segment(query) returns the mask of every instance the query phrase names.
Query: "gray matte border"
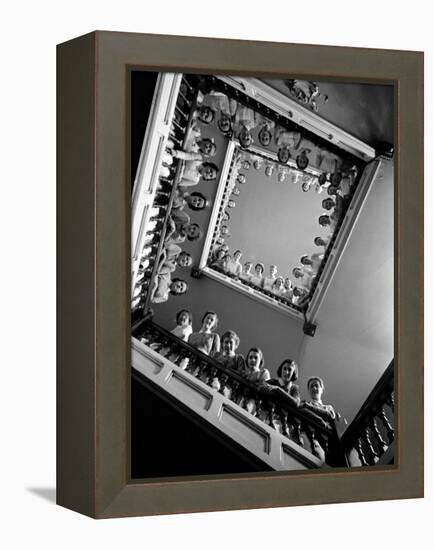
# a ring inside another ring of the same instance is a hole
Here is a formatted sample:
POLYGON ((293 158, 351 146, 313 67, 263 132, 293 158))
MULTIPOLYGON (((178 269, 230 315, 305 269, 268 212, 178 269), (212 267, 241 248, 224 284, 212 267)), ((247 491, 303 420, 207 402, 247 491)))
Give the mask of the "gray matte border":
MULTIPOLYGON (((65 80, 58 93, 64 93, 68 83, 77 90, 95 84, 95 154, 80 174, 94 191, 95 209, 93 215, 94 231, 88 230, 86 247, 95 254, 95 279, 91 288, 94 298, 95 338, 81 341, 83 356, 79 368, 59 352, 58 376, 69 378, 75 367, 76 384, 58 383, 58 409, 59 431, 63 436, 60 444, 58 503, 95 517, 110 517, 375 500, 423 497, 423 53, 416 52, 350 48, 106 32, 98 31, 90 35, 88 57, 94 56, 94 81, 65 80), (290 74, 305 78, 348 80, 394 84, 396 101, 395 159, 395 355, 398 413, 397 466, 385 469, 375 467, 326 472, 263 474, 146 480, 142 483, 128 483, 129 353, 129 243, 130 237, 127 116, 129 104, 127 74, 131 66, 152 70, 255 75, 281 78, 290 74), (74 422, 89 427, 86 432, 93 433, 93 445, 89 446, 89 439, 77 437, 73 424, 64 413, 65 403, 77 402, 74 422), (67 449, 78 449, 75 466, 61 458, 67 449), (94 483, 81 483, 78 475, 82 469, 94 483), (85 393, 80 385, 94 383, 85 393), (75 499, 68 498, 75 488, 75 499)), ((83 128, 89 125, 84 110, 75 103, 79 123, 70 139, 82 142, 83 128)), ((67 322, 60 308, 59 328, 80 323, 80 307, 67 322)), ((70 179, 73 163, 59 171, 58 184, 60 188, 70 179)), ((83 41, 83 37, 59 46, 60 58, 69 45, 83 41)), ((73 347, 74 334, 61 343, 65 349, 73 347)), ((67 264, 67 250, 60 250, 59 263, 67 264)), ((59 235, 68 231, 59 220, 59 235)), ((66 290, 61 287, 59 302, 64 300, 66 290)), ((65 147, 65 140, 59 139, 59 148, 65 147)))

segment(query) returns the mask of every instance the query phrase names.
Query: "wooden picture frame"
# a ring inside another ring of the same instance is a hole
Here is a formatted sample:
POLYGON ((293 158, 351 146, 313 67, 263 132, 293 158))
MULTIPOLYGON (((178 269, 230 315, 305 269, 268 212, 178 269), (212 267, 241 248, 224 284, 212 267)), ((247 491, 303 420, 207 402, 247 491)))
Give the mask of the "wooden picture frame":
POLYGON ((415 52, 272 43, 97 31, 58 45, 58 168, 58 347, 57 370, 57 504, 96 518, 130 516, 423 497, 423 53, 415 52), (129 480, 128 448, 129 434, 130 294, 130 197, 128 164, 128 71, 133 67, 158 71, 193 72, 284 77, 289 73, 300 78, 333 78, 337 80, 393 84, 395 92, 395 380, 399 400, 395 420, 399 428, 395 446, 397 461, 392 468, 364 468, 298 473, 287 472, 162 479, 149 479, 140 483, 129 480))

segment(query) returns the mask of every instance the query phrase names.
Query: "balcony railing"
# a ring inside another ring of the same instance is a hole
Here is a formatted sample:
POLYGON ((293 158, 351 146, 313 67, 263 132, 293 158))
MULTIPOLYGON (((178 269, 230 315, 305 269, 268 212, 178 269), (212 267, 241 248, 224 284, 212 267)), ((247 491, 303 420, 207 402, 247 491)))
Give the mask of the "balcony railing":
POLYGON ((249 281, 245 280, 230 273, 216 266, 211 266, 211 269, 220 273, 244 286, 257 292, 264 296, 268 297, 276 303, 281 304, 287 307, 291 307, 297 311, 302 311, 302 307, 298 305, 293 303, 290 299, 280 296, 264 288, 260 287, 249 281))
POLYGON ((267 426, 293 444, 300 447, 315 457, 317 466, 324 465, 335 467, 347 465, 334 424, 325 425, 319 418, 310 415, 308 411, 294 405, 290 398, 280 389, 265 384, 257 385, 249 381, 240 373, 224 366, 212 358, 199 351, 148 319, 134 329, 134 337, 149 348, 210 388, 232 402, 267 426))
MULTIPOLYGON (((140 263, 134 283, 132 304, 133 312, 133 319, 138 316, 137 312, 146 312, 149 308, 152 282, 154 281, 158 271, 159 261, 164 245, 166 231, 174 199, 176 195, 182 165, 182 161, 177 159, 172 166, 165 166, 162 161, 158 168, 166 167, 169 172, 168 176, 159 176, 159 184, 151 206, 157 213, 148 218, 148 222, 155 222, 155 226, 146 231, 144 244, 140 259, 140 263)), ((168 137, 178 146, 182 148, 186 139, 186 131, 190 125, 194 111, 193 107, 197 99, 198 87, 190 83, 185 74, 182 79, 175 107, 171 126, 168 137)))
POLYGON ((355 418, 342 436, 342 446, 351 466, 371 466, 377 464, 392 464, 394 457, 394 362, 392 361, 368 397, 355 418))
MULTIPOLYGON (((270 305, 276 304, 278 309, 296 318, 304 318, 315 325, 318 312, 334 273, 338 265, 378 169, 379 161, 372 162, 368 167, 366 163, 375 158, 374 150, 356 138, 332 125, 314 113, 307 113, 305 109, 259 80, 239 77, 226 77, 208 76, 204 78, 210 87, 251 108, 286 129, 300 131, 314 144, 334 152, 352 162, 357 168, 358 174, 350 196, 346 197, 346 206, 337 222, 324 253, 324 257, 307 292, 299 288, 303 295, 300 300, 295 302, 280 298, 259 288, 247 294, 253 297, 262 295, 267 296, 266 302, 270 305), (293 105, 293 110, 288 111, 287 104, 293 105)), ((196 273, 202 270, 204 274, 209 275, 211 253, 217 248, 215 243, 220 235, 220 221, 224 210, 218 205, 214 208, 218 214, 211 219, 201 259, 196 273)), ((238 152, 234 147, 227 151, 233 158, 229 160, 226 181, 222 176, 220 184, 225 187, 220 194, 223 199, 234 178, 233 159, 238 152)), ((252 146, 248 150, 256 155, 277 163, 277 154, 263 148, 252 146)), ((283 165, 302 174, 309 174, 317 178, 322 172, 312 166, 300 171, 292 159, 283 165)), ((244 282, 240 281, 241 285, 234 285, 240 291, 247 290, 244 282)), ((219 277, 220 282, 231 282, 231 277, 226 277, 224 281, 219 277)), ((236 138, 232 135, 231 142, 237 144, 236 138)))

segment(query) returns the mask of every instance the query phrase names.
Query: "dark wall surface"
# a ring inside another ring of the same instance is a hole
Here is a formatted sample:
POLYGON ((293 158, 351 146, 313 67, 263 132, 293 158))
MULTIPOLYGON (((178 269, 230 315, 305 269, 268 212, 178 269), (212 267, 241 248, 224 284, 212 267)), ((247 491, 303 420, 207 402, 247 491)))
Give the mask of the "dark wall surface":
POLYGON ((180 413, 178 409, 164 400, 133 377, 131 392, 132 409, 131 414, 131 476, 134 480, 138 478, 243 473, 268 470, 267 466, 257 462, 229 441, 225 442, 215 437, 194 421, 180 413))

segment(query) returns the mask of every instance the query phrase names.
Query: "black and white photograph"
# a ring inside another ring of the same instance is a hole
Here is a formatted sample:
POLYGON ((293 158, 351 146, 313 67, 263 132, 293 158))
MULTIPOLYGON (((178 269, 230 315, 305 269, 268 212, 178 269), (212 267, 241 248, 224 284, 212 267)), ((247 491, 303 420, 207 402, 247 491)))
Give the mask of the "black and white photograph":
POLYGON ((364 81, 302 80, 295 75, 277 79, 249 76, 154 72, 134 68, 129 74, 130 108, 128 130, 130 150, 131 214, 131 301, 130 476, 134 479, 268 472, 393 467, 395 463, 394 306, 394 184, 395 86, 364 81))

